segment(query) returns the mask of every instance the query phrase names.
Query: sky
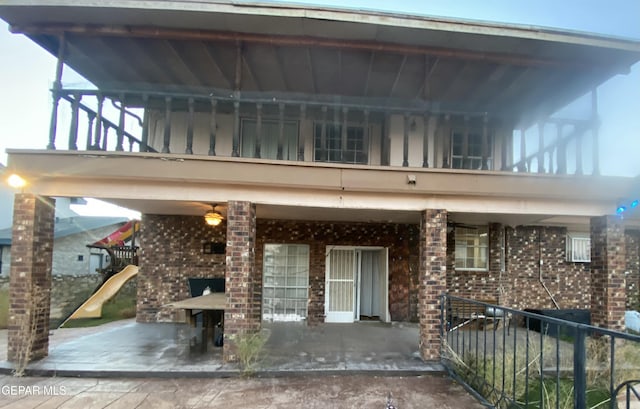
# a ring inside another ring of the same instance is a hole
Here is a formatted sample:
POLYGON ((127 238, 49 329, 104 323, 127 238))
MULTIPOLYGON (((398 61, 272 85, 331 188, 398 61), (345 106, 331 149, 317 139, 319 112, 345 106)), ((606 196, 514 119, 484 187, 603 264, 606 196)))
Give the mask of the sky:
MULTIPOLYGON (((559 28, 640 40, 640 0, 413 0, 343 0, 296 1, 291 3, 306 4, 318 4, 336 7, 389 11, 401 13, 427 15, 559 28)), ((0 53, 2 60, 0 72, 0 163, 6 164, 5 148, 44 148, 47 142, 51 100, 49 90, 55 74, 55 58, 23 36, 9 33, 7 24, 0 20, 0 53)), ((601 170, 603 174, 622 176, 635 176, 640 174, 640 161, 637 156, 640 151, 640 64, 636 64, 629 75, 615 77, 598 89, 600 118, 603 123, 600 130, 601 170)), ((66 67, 63 83, 82 81, 66 67)), ((583 103, 577 102, 575 110, 579 112, 583 103)))

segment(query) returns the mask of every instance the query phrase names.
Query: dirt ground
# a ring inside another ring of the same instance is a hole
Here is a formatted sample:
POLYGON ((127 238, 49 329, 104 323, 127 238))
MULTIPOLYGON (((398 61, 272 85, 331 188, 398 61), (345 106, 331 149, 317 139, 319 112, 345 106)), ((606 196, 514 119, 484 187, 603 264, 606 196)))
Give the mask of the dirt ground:
POLYGON ((463 408, 467 409, 484 408, 461 387, 443 375, 433 374, 414 377, 379 377, 363 375, 323 376, 302 376, 285 378, 167 379, 105 379, 83 378, 26 378, 0 377, 0 408, 77 408, 82 409, 105 408, 140 408, 248 408, 386 408, 387 396, 391 392, 393 404, 399 409, 417 408, 448 409, 463 408))

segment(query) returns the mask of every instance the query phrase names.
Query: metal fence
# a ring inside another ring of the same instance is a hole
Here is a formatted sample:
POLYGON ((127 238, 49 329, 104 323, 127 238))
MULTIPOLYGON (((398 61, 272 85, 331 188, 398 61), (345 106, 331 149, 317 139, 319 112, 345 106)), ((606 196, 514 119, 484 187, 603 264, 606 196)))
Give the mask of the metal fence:
POLYGON ((581 323, 461 298, 443 294, 442 311, 443 363, 452 376, 466 386, 488 406, 500 408, 634 408, 640 398, 640 336, 604 329, 581 323))

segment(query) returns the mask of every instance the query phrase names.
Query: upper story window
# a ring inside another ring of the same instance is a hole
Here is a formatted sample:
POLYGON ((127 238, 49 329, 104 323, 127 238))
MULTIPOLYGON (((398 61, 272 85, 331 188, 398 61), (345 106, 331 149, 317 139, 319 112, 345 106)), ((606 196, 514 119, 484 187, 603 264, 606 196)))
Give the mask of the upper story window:
MULTIPOLYGON (((278 146, 280 135, 280 124, 278 120, 273 120, 263 119, 260 143, 260 157, 267 159, 277 159, 278 146)), ((298 121, 284 121, 282 151, 282 160, 297 160, 298 136, 298 121)), ((242 119, 241 130, 241 157, 255 157, 257 136, 257 123, 255 119, 242 119)))
MULTIPOLYGON (((453 130, 451 135, 452 145, 451 160, 452 168, 461 169, 481 169, 483 152, 482 143, 482 131, 478 132, 469 132, 466 147, 465 146, 465 132, 462 130, 453 130)), ((487 165, 490 170, 492 167, 492 159, 491 154, 492 150, 491 137, 487 137, 488 144, 487 149, 487 165)))
POLYGON ((488 226, 479 226, 477 227, 456 227, 455 232, 455 268, 458 270, 479 270, 484 271, 488 270, 488 246, 489 242, 488 237, 488 226))
POLYGON ((351 163, 354 164, 368 164, 368 146, 364 136, 364 127, 360 126, 347 126, 347 131, 345 136, 342 131, 342 125, 330 124, 325 124, 325 134, 323 139, 322 124, 317 122, 314 126, 314 161, 321 162, 351 163))

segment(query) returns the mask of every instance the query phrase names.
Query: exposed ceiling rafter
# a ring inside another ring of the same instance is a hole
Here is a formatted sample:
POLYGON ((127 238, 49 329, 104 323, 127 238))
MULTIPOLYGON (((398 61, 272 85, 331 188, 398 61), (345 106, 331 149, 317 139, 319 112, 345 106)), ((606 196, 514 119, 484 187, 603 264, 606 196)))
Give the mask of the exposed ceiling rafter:
POLYGON ((261 34, 183 29, 175 29, 147 27, 104 26, 73 24, 43 24, 39 25, 12 26, 11 31, 15 33, 57 35, 63 32, 85 35, 152 38, 157 39, 196 40, 257 43, 296 46, 308 46, 383 51, 396 54, 419 55, 431 55, 435 57, 440 57, 473 61, 483 61, 522 66, 563 67, 575 69, 593 66, 594 61, 580 61, 565 59, 534 57, 516 54, 487 52, 468 50, 368 41, 342 40, 302 36, 267 35, 261 34))

